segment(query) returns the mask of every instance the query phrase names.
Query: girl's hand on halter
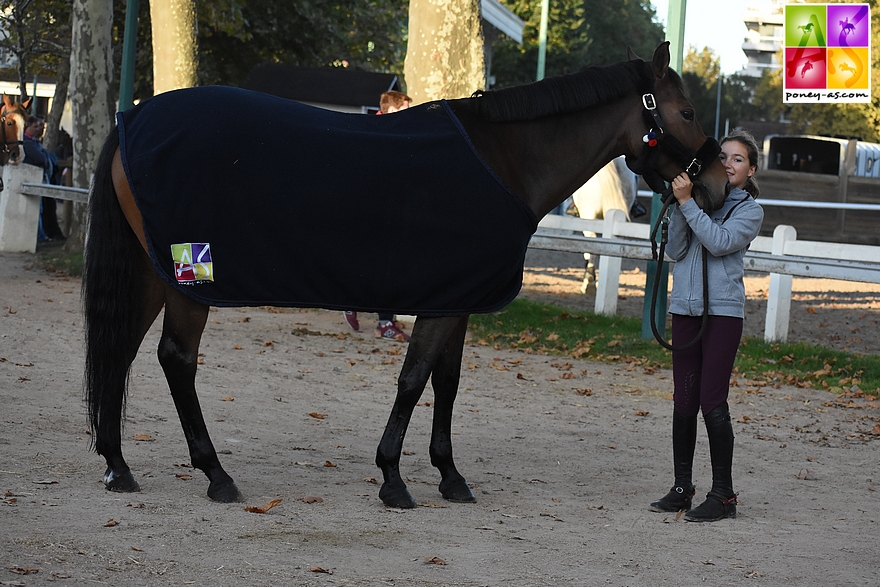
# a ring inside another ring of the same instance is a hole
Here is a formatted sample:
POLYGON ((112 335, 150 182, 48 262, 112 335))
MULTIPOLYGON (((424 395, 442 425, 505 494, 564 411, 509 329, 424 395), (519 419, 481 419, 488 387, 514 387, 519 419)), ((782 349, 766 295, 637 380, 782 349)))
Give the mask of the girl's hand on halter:
POLYGON ((690 178, 686 172, 683 172, 673 179, 671 183, 673 190, 673 194, 680 206, 692 198, 692 189, 693 185, 690 178))

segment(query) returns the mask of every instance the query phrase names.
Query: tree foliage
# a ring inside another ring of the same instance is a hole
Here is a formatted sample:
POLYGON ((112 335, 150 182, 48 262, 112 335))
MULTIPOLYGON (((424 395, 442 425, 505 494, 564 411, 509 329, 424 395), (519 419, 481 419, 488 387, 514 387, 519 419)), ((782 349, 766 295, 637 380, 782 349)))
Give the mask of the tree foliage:
POLYGON ((743 120, 763 117, 759 108, 754 105, 753 98, 757 84, 757 79, 737 74, 726 76, 721 75, 720 60, 713 50, 707 47, 700 50, 690 46, 683 60, 682 77, 688 90, 689 97, 694 104, 700 125, 707 134, 713 135, 716 127, 716 113, 720 114, 717 126, 719 135, 724 133, 725 127, 734 128, 743 120), (719 95, 719 82, 722 90, 719 95))
MULTIPOLYGON (((626 60, 626 46, 631 46, 640 57, 650 59, 656 46, 665 39, 662 25, 656 21, 654 9, 648 0, 550 0, 548 22, 545 72, 547 76, 571 73, 591 65, 605 65, 626 60)), ((501 0, 504 5, 525 21, 522 45, 505 38, 495 46, 491 73, 496 79, 495 88, 534 81, 537 67, 541 10, 541 0, 501 0)))
POLYGON ((699 51, 695 47, 690 46, 683 60, 682 67, 682 72, 687 72, 695 75, 700 79, 699 83, 704 87, 708 89, 716 82, 720 74, 720 60, 710 48, 706 47, 699 51))
MULTIPOLYGON (((374 71, 402 73, 406 44, 407 0, 337 0, 325 2, 300 2, 269 0, 195 0, 198 26, 198 80, 200 85, 217 84, 239 86, 254 66, 267 62, 280 62, 303 66, 331 66, 350 67, 374 71)), ((143 99, 153 94, 151 19, 148 0, 140 0, 138 45, 133 93, 134 99, 143 99)), ((116 10, 114 18, 117 49, 114 55, 118 72, 121 56, 126 0, 115 0, 116 10)))
POLYGON ((24 98, 27 91, 27 84, 35 74, 54 75, 61 60, 69 59, 71 40, 71 14, 72 0, 1 0, 0 5, 0 52, 3 58, 16 63, 16 73, 24 98))
POLYGON ((325 2, 298 2, 270 0, 196 0, 199 19, 199 80, 201 84, 240 84, 255 65, 265 62, 281 62, 304 66, 344 66, 375 71, 401 72, 405 48, 408 0, 336 0, 325 2))

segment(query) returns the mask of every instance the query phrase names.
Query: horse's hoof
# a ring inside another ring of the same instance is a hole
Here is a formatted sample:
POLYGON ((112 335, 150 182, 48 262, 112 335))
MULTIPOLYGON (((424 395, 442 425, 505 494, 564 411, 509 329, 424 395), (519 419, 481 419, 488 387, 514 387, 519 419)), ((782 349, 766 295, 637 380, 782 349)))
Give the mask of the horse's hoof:
POLYGON ((122 473, 118 473, 108 468, 105 473, 103 479, 106 489, 115 492, 136 492, 140 491, 139 485, 133 476, 130 470, 127 470, 122 473))
POLYGON ((411 509, 415 507, 415 501, 405 487, 399 488, 390 488, 386 482, 379 491, 379 496, 385 506, 394 508, 411 509))
POLYGON ((245 502, 244 497, 232 480, 222 484, 217 484, 211 483, 207 492, 208 497, 214 501, 222 503, 230 503, 245 502))
POLYGON ((446 500, 458 503, 475 503, 476 499, 464 479, 460 479, 448 484, 448 486, 443 483, 440 484, 440 490, 442 495, 446 500))

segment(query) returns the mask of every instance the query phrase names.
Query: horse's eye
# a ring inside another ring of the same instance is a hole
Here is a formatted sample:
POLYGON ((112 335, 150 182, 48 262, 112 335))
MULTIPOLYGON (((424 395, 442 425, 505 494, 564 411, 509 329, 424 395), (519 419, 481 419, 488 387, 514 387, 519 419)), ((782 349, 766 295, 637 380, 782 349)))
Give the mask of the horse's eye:
POLYGON ((684 119, 690 121, 694 120, 694 112, 690 110, 686 110, 681 113, 684 119))

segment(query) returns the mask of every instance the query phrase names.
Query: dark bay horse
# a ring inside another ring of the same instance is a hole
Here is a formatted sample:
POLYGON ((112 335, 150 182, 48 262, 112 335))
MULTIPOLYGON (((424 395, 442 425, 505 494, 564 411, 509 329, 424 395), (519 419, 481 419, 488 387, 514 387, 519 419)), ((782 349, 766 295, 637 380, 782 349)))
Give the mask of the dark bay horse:
MULTIPOLYGON (((422 204, 401 200, 398 208, 412 208, 416 215, 396 244, 398 250, 418 249, 449 233, 472 249, 490 247, 513 231, 517 249, 496 263, 514 265, 512 287, 495 292, 493 263, 468 267, 469 255, 448 255, 427 270, 416 261, 393 265, 405 277, 384 289, 357 289, 364 299, 333 297, 346 281, 318 290, 311 286, 319 278, 313 266, 295 286, 306 288, 299 298, 279 300, 284 292, 262 295, 262 288, 228 295, 218 305, 297 305, 335 309, 387 309, 418 315, 398 382, 398 392, 375 459, 385 478, 379 496, 388 507, 415 507, 399 471, 403 440, 413 411, 430 377, 435 395, 430 458, 441 474, 440 491, 447 500, 471 503, 475 498, 454 464, 450 430, 469 313, 503 307, 519 289, 525 248, 537 222, 614 157, 626 154, 633 168, 660 185, 685 170, 694 177, 696 197, 710 210, 723 203, 727 176, 717 157, 720 148, 701 131, 678 76, 669 66, 668 43, 663 43, 648 63, 630 53, 629 61, 514 88, 476 93, 472 98, 430 103, 421 108, 426 113, 446 112, 466 145, 466 158, 443 174, 454 176, 471 160, 503 191, 499 205, 480 204, 481 190, 466 182, 453 190, 465 194, 440 229, 430 228, 422 204), (456 289, 460 281, 473 281, 477 292, 489 291, 491 300, 457 304, 430 296, 456 289), (481 226, 496 214, 497 206, 507 206, 521 222, 487 239, 481 226), (434 285, 433 274, 448 269, 453 277, 434 285), (477 218, 476 228, 466 228, 469 215, 477 218), (429 238, 419 242, 421 232, 429 232, 429 238)), ((243 499, 237 487, 219 462, 199 406, 194 383, 201 335, 213 300, 199 293, 235 270, 231 261, 221 270, 222 242, 226 232, 245 232, 252 223, 265 238, 273 211, 252 222, 260 206, 236 208, 235 195, 224 195, 225 185, 243 171, 249 150, 239 142, 257 113, 241 114, 231 102, 219 118, 183 132, 208 133, 217 140, 183 160, 172 152, 176 138, 153 149, 162 166, 137 151, 131 142, 132 125, 120 114, 120 132, 111 132, 100 158, 93 182, 83 284, 86 331, 86 394, 97 452, 106 459, 105 486, 114 491, 140 490, 121 452, 121 421, 130 366, 147 331, 164 306, 164 322, 157 351, 187 440, 193 467, 203 470, 209 480, 208 497, 225 503, 243 499), (206 242, 195 243, 173 262, 168 255, 184 237, 162 236, 177 215, 185 218, 191 231, 219 229, 211 236, 212 264, 206 242), (197 182, 211 182, 212 219, 201 222, 187 206, 197 182), (199 158, 211 158, 208 172, 197 171, 199 158)), ((340 116, 366 134, 364 125, 406 125, 416 108, 384 117, 340 116)), ((312 220, 332 240, 347 237, 338 230, 339 217, 312 220)), ((286 216, 288 240, 312 228, 286 216)), ((315 167, 330 167, 343 146, 330 142, 328 159, 311 163, 315 167)), ((399 173, 419 177, 428 172, 426 163, 411 171, 403 161, 399 173)), ((168 121, 154 117, 141 125, 147 132, 160 128, 168 121)), ((433 161, 453 158, 440 143, 433 148, 433 161)), ((357 153, 361 159, 376 160, 376 150, 370 144, 357 153)), ((312 156, 313 144, 303 151, 287 155, 287 160, 312 156)), ((194 117, 206 106, 191 102, 186 110, 194 117)), ((332 141, 340 131, 322 127, 322 136, 332 141)), ((335 188, 321 191, 320 199, 336 200, 335 188)), ((364 246, 347 249, 344 254, 356 257, 364 246)), ((265 186, 252 186, 248 197, 265 190, 265 186)), ((319 272, 341 274, 333 264, 319 272)), ((163 94, 143 103, 163 104, 163 94)), ((258 262, 258 255, 250 254, 241 263, 258 262)), ((361 190, 371 181, 360 178, 361 190)), ((388 177, 372 180, 387 185, 388 177)), ((298 270, 285 264, 288 273, 298 270)))
POLYGON ((23 134, 27 125, 28 115, 27 110, 31 101, 31 97, 19 104, 7 95, 3 94, 3 103, 0 107, 0 135, 2 135, 2 147, 0 147, 0 166, 9 164, 14 165, 20 163, 23 159, 23 134))

